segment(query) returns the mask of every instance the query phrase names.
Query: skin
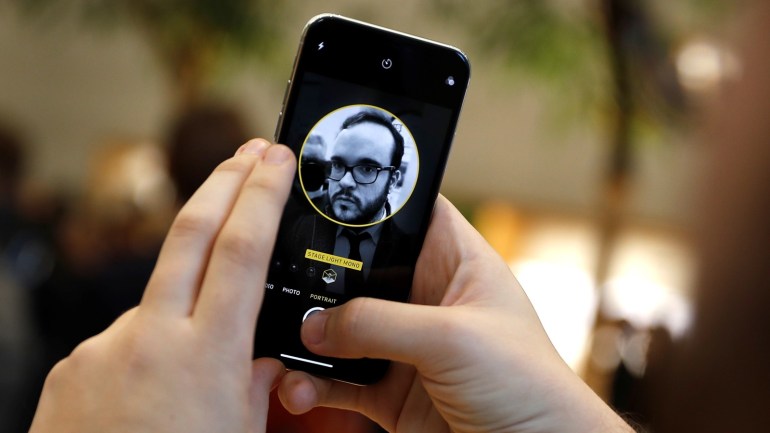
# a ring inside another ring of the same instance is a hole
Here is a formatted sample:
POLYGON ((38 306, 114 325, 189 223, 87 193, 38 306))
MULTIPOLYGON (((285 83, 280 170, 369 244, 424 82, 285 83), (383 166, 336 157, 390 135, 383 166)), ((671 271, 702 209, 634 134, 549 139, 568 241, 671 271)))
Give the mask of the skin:
POLYGON ((503 261, 447 201, 439 198, 414 281, 414 305, 359 298, 341 307, 320 312, 307 319, 301 333, 304 342, 313 352, 342 357, 379 356, 396 361, 385 379, 374 386, 360 387, 317 379, 300 372, 285 373, 281 363, 271 359, 251 360, 254 330, 263 295, 271 249, 295 169, 293 154, 285 147, 253 139, 236 156, 220 165, 180 212, 170 230, 140 305, 122 316, 104 332, 84 342, 49 373, 30 432, 140 432, 264 432, 270 390, 278 382, 281 402, 295 414, 320 405, 357 410, 393 432, 580 432, 631 431, 560 359, 544 332, 528 300, 503 261))
MULTIPOLYGON (((301 332, 306 345, 317 353, 346 357, 375 356, 396 360, 386 379, 371 387, 355 387, 317 379, 296 371, 282 376, 282 366, 274 360, 250 361, 251 334, 262 297, 265 271, 277 223, 294 168, 286 148, 271 145, 257 139, 217 169, 180 213, 169 234, 142 303, 101 334, 83 343, 51 372, 45 386, 31 432, 264 432, 268 389, 280 379, 279 394, 285 406, 298 413, 320 405, 358 410, 394 432, 573 432, 632 431, 558 359, 523 292, 503 262, 445 199, 439 198, 414 281, 414 306, 363 298, 309 317, 301 332)), ((765 115, 770 93, 767 57, 747 55, 743 80, 726 102, 718 105, 720 115, 709 136, 717 148, 713 169, 716 174, 707 187, 709 218, 704 227, 702 288, 697 300, 698 320, 687 344, 680 348, 654 402, 662 421, 655 431, 679 432, 765 431, 768 424, 766 325, 768 220, 767 190, 768 130, 765 115)), ((746 54, 763 49, 757 42, 769 31, 770 6, 759 4, 746 54)))
POLYGON ((67 358, 57 364, 48 376, 30 432, 135 432, 263 432, 265 427, 269 390, 284 371, 282 364, 275 360, 263 359, 252 361, 253 337, 257 315, 262 301, 266 271, 279 220, 289 189, 295 166, 291 150, 261 140, 253 140, 241 148, 238 155, 222 163, 182 209, 171 227, 140 305, 122 316, 104 332, 84 342, 67 358))
POLYGON ((602 432, 633 431, 580 380, 561 359, 551 344, 525 294, 505 263, 446 199, 439 197, 423 250, 418 262, 413 288, 413 302, 420 305, 401 304, 368 298, 358 298, 342 306, 317 313, 306 320, 302 329, 302 341, 313 353, 346 358, 370 357, 396 360, 386 378, 373 386, 361 387, 316 378, 301 372, 289 372, 279 385, 279 396, 285 407, 293 413, 303 413, 319 405, 360 411, 391 432, 602 432))
MULTIPOLYGON (((400 172, 396 171, 389 175, 386 171, 381 172, 375 182, 371 184, 359 184, 354 181, 352 173, 348 171, 340 181, 329 180, 329 202, 331 207, 332 217, 339 221, 352 224, 365 224, 373 222, 381 213, 388 194, 400 177, 400 172)), ((390 166, 395 143, 390 131, 384 126, 369 122, 365 122, 350 127, 340 132, 335 142, 330 159, 334 161, 339 161, 348 166, 363 164, 370 164, 382 167, 390 166)))

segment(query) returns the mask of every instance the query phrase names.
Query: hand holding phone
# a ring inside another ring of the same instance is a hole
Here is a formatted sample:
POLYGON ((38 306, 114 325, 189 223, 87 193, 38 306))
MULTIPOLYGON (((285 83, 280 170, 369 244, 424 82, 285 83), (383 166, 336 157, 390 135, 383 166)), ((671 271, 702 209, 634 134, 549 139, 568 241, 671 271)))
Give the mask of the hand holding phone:
POLYGON ((309 352, 300 341, 300 325, 312 314, 363 296, 404 302, 408 301, 415 267, 440 184, 469 77, 469 67, 465 56, 458 49, 334 15, 323 15, 312 19, 305 29, 281 113, 275 139, 295 150, 299 164, 294 188, 285 209, 266 285, 266 294, 255 337, 255 356, 270 356, 281 360, 289 368, 357 384, 373 383, 384 375, 388 365, 385 360, 327 358, 309 352))
POLYGON ((340 408, 362 413, 389 431, 449 432, 536 431, 633 432, 631 428, 572 371, 554 349, 526 295, 505 262, 445 198, 439 197, 415 274, 412 304, 400 304, 372 299, 356 299, 343 306, 327 310, 308 319, 302 329, 303 340, 314 353, 337 357, 381 357, 397 361, 382 381, 365 388, 320 378, 298 371, 289 372, 281 381, 277 391, 281 401, 291 413, 303 413, 317 406, 340 408))

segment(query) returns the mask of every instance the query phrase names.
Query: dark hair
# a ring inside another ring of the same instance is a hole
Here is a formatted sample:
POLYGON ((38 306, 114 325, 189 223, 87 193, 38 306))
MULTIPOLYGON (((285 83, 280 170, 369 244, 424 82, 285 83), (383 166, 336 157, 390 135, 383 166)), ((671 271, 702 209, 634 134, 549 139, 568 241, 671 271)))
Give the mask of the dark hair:
POLYGON ((232 156, 239 146, 246 142, 248 137, 238 112, 229 106, 215 105, 206 105, 191 108, 181 114, 171 125, 167 139, 170 174, 177 190, 180 201, 187 201, 219 163, 232 156))
POLYGON ((393 118, 390 118, 378 111, 372 110, 364 110, 346 119, 343 123, 341 129, 344 130, 356 125, 369 122, 384 126, 390 131, 394 139, 395 145, 393 153, 391 165, 397 169, 400 167, 402 158, 404 153, 404 138, 392 123, 393 118))

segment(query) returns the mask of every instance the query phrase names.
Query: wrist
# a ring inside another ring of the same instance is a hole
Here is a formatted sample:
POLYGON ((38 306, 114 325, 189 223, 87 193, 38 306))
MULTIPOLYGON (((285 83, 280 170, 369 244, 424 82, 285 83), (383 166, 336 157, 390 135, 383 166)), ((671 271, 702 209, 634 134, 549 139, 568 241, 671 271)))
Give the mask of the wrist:
POLYGON ((629 425, 625 420, 597 395, 588 386, 581 382, 581 384, 585 389, 584 391, 586 395, 583 399, 584 404, 574 409, 580 412, 574 415, 579 418, 580 429, 570 430, 571 431, 583 433, 636 433, 636 430, 629 425))
POLYGON ((546 412, 553 415, 544 428, 535 430, 545 433, 567 432, 580 433, 637 433, 634 429, 587 385, 569 369, 570 380, 561 383, 560 389, 551 390, 558 396, 555 400, 555 406, 546 412))

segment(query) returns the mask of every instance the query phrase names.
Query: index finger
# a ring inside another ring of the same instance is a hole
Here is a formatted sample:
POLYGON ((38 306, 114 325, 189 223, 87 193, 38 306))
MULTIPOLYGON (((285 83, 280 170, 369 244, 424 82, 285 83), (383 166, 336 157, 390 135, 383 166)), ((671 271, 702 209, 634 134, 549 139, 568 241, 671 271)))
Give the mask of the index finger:
POLYGON ((231 212, 215 240, 193 316, 212 337, 226 341, 238 340, 245 344, 238 345, 250 351, 258 313, 263 299, 265 279, 281 216, 290 189, 295 167, 294 153, 283 145, 272 145, 266 151, 264 157, 258 160, 242 187, 231 212))
POLYGON ((251 172, 256 161, 271 143, 261 139, 254 139, 243 145, 235 156, 221 163, 182 208, 174 221, 164 242, 155 267, 142 299, 143 310, 150 309, 177 316, 187 316, 191 314, 208 261, 214 240, 231 211, 242 185, 251 172))

